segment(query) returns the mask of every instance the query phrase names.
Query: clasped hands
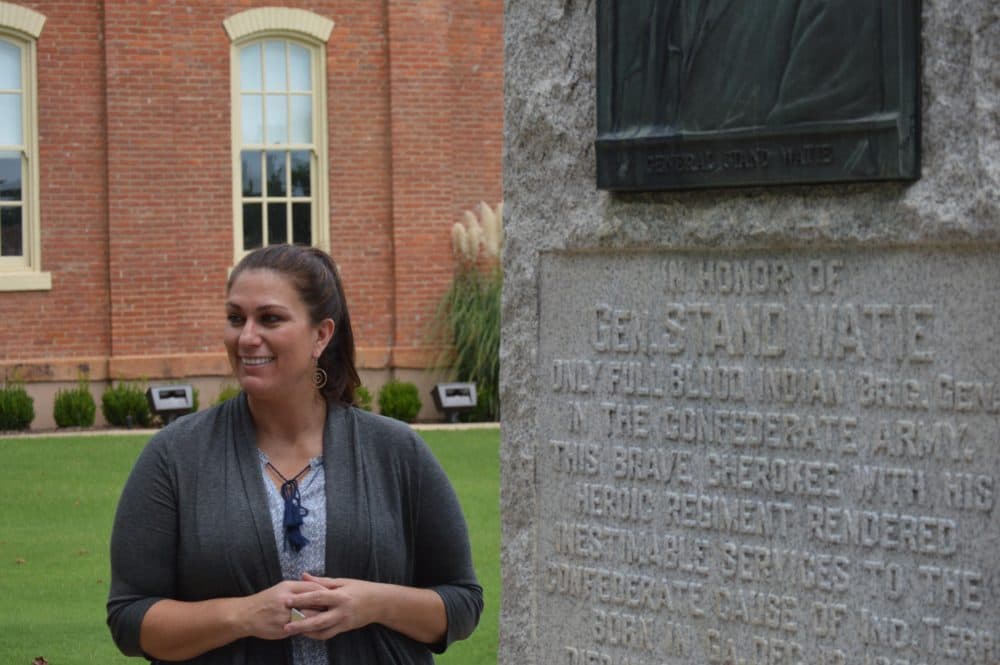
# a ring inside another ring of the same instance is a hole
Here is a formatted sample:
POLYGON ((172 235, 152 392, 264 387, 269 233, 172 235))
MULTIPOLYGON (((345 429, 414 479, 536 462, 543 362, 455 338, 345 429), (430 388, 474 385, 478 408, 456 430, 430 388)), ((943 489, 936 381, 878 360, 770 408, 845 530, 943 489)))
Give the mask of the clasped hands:
POLYGON ((239 600, 244 609, 240 614, 243 626, 242 635, 270 639, 282 639, 294 635, 304 635, 312 639, 325 640, 342 633, 377 623, 419 642, 432 645, 441 642, 447 634, 447 616, 443 598, 436 590, 354 579, 321 577, 305 574, 301 580, 286 580, 258 593, 239 600), (299 610, 305 617, 292 620, 292 608, 299 610))
POLYGON ((244 599, 245 608, 242 614, 244 625, 243 634, 269 640, 286 638, 298 634, 320 640, 326 640, 340 633, 360 628, 378 620, 379 600, 378 591, 383 585, 363 580, 319 577, 306 573, 301 580, 286 580, 244 599), (306 617, 291 621, 291 608, 298 610, 306 617))
POLYGON ((306 618, 290 621, 283 628, 287 636, 299 634, 313 639, 326 640, 338 634, 363 627, 375 621, 377 617, 376 583, 355 579, 318 577, 305 573, 302 582, 309 583, 309 588, 299 587, 283 600, 291 616, 291 608, 299 610, 306 618))

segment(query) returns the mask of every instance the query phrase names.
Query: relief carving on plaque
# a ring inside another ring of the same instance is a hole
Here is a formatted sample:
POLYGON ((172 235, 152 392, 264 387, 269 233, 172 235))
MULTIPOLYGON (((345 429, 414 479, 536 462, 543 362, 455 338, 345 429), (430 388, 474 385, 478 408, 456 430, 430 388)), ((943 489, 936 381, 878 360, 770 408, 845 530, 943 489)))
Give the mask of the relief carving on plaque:
POLYGON ((917 95, 917 31, 920 17, 913 3, 888 0, 762 0, 750 3, 733 0, 643 0, 635 2, 601 1, 598 10, 598 186, 606 189, 643 190, 754 184, 917 178, 919 167, 917 95))

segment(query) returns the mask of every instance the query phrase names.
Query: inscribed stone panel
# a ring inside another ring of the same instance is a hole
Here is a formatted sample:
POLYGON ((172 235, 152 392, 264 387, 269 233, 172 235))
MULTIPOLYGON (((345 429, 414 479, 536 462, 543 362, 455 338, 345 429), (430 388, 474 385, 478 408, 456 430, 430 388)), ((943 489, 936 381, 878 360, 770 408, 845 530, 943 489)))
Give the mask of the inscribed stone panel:
POLYGON ((538 663, 584 664, 895 665, 1000 663, 997 491, 1000 474, 1000 301, 1000 263, 990 251, 884 250, 878 251, 589 254, 545 253, 541 259, 537 476, 538 663))

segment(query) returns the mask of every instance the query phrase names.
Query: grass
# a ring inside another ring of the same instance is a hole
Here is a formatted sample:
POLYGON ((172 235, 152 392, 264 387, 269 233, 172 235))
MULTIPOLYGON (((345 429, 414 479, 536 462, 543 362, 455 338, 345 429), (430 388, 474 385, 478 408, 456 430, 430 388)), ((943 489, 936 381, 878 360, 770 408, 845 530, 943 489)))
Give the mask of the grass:
MULTIPOLYGON (((119 492, 134 461, 148 436, 90 436, 0 439, 0 457, 3 461, 3 481, 0 485, 0 577, 0 661, 6 665, 30 665, 35 657, 44 656, 51 665, 122 665, 139 662, 119 654, 104 623, 109 571, 108 549, 110 529, 119 492)), ((430 431, 422 433, 454 483, 469 523, 477 572, 485 591, 486 608, 478 629, 471 639, 454 645, 436 661, 443 665, 492 665, 496 663, 500 593, 499 562, 498 433, 497 429, 453 431, 430 431)))

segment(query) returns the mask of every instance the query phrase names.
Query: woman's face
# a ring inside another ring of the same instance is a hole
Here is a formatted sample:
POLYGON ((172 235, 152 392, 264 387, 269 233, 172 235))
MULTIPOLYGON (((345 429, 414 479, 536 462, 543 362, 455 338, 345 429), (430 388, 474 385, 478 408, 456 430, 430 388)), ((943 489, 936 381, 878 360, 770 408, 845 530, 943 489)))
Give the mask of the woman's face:
POLYGON ((295 399, 309 391, 314 391, 313 378, 315 363, 332 336, 334 323, 328 319, 317 325, 312 323, 307 308, 289 278, 275 271, 256 269, 242 272, 232 284, 226 302, 226 323, 224 341, 233 371, 242 389, 251 397, 263 399, 282 397, 295 399))

